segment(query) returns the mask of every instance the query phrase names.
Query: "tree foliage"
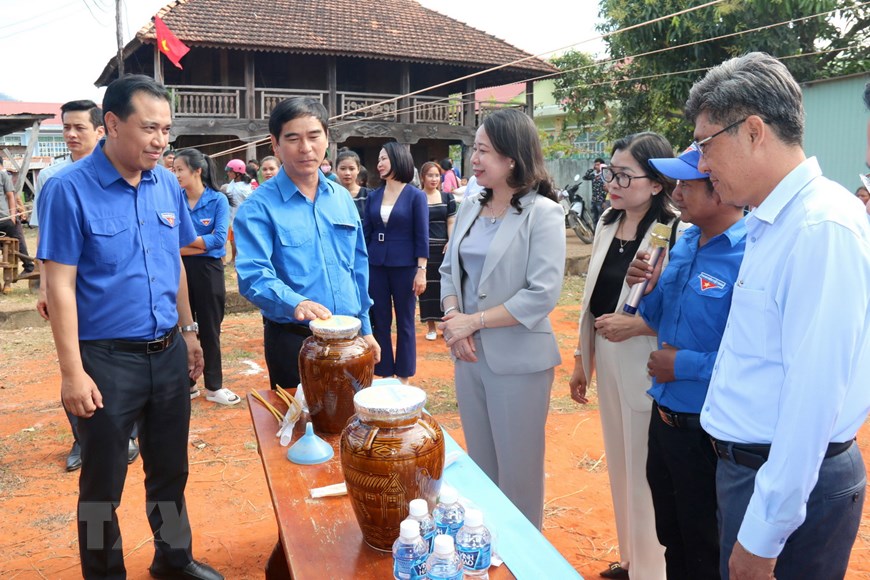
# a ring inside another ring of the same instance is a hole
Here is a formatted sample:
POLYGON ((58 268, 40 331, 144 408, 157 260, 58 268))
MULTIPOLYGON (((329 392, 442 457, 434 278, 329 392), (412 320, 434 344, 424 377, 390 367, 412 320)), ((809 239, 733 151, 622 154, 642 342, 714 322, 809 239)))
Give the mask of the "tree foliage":
POLYGON ((735 56, 752 51, 767 52, 782 59, 799 82, 870 70, 870 6, 859 6, 864 0, 727 0, 719 4, 624 32, 619 31, 686 8, 703 4, 703 0, 600 0, 601 33, 610 33, 606 40, 611 58, 597 62, 584 53, 569 52, 552 60, 563 73, 556 81, 555 97, 564 103, 581 124, 600 124, 608 141, 642 130, 652 130, 663 134, 678 148, 691 142, 692 128, 684 120, 682 109, 692 84, 703 77, 707 69, 735 56), (741 34, 737 33, 786 21, 792 23, 741 34), (806 16, 834 10, 831 15, 800 20, 806 16), (815 53, 850 47, 839 52, 815 53), (713 42, 707 39, 730 35, 713 42))

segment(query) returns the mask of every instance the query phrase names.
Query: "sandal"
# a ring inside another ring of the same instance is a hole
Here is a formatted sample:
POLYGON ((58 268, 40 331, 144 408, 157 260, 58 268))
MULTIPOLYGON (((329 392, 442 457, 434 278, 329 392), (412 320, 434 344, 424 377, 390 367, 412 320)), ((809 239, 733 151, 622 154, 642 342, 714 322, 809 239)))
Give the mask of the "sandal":
POLYGON ((622 567, 620 562, 614 562, 609 565, 608 569, 605 570, 600 573, 600 577, 614 579, 629 579, 629 573, 628 569, 622 567))
POLYGON ((207 401, 229 406, 237 404, 242 400, 237 395, 227 388, 222 388, 216 391, 209 391, 206 397, 207 401))

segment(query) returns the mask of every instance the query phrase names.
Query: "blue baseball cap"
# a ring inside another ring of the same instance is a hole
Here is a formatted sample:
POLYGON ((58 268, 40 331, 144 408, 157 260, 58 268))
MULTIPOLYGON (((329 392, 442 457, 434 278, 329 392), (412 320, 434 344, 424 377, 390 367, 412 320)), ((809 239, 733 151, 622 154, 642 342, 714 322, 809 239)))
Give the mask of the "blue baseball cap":
POLYGON ((708 178, 709 174, 700 172, 697 168, 700 158, 700 152, 694 143, 676 158, 664 158, 650 159, 649 162, 659 171, 666 176, 675 179, 686 181, 704 179, 708 178))

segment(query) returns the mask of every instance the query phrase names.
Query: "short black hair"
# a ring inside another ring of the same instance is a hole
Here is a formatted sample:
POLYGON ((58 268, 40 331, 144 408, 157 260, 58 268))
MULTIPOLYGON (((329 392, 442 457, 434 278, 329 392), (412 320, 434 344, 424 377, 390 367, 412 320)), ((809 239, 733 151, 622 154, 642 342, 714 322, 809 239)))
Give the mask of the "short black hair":
POLYGON ((445 171, 452 170, 453 166, 452 161, 448 158, 443 158, 439 163, 440 167, 445 171))
MULTIPOLYGON (((171 155, 175 156, 176 155, 176 151, 170 148, 163 152, 162 157, 165 158, 171 155)), ((194 151, 196 151, 195 148, 194 151)))
POLYGON ((127 75, 117 79, 109 84, 103 99, 102 106, 105 121, 105 115, 111 112, 123 121, 134 112, 132 101, 133 96, 137 93, 142 92, 171 103, 171 98, 167 89, 152 78, 144 75, 127 75))
POLYGON ((84 111, 89 113, 91 123, 95 129, 103 126, 103 113, 99 106, 92 100, 76 100, 65 103, 61 106, 61 118, 63 121, 63 115, 69 112, 73 112, 84 111))
POLYGON ((596 163, 600 163, 604 164, 605 162, 603 158, 598 157, 594 159, 593 164, 596 163))
POLYGON ((295 119, 306 116, 310 116, 316 118, 322 125, 324 132, 328 131, 328 112, 324 105, 318 100, 310 97, 292 97, 282 101, 275 106, 270 114, 269 121, 269 131, 272 136, 279 139, 284 124, 295 119))
POLYGON ((382 147, 386 152, 390 162, 391 170, 388 176, 397 181, 403 183, 410 183, 414 177, 414 166, 413 159, 407 147, 395 141, 384 143, 382 147))

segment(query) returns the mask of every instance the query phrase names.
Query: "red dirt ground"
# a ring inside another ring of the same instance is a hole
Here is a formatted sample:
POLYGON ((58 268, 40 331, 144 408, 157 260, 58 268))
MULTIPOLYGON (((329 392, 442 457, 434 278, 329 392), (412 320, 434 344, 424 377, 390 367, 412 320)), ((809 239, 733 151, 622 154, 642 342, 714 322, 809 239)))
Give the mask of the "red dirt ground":
MULTIPOLYGON (((63 472, 64 460, 72 441, 60 404, 56 361, 47 327, 0 332, 4 360, 0 361, 0 410, 3 418, 0 434, 0 577, 26 579, 71 579, 80 577, 74 520, 78 475, 63 472)), ((262 578, 264 564, 276 541, 277 529, 245 402, 234 408, 219 408, 200 397, 192 402, 190 462, 191 472, 187 493, 196 557, 209 562, 231 579, 262 578)), ((593 578, 611 561, 619 559, 598 412, 595 403, 583 409, 568 399, 567 381, 576 334, 577 306, 559 307, 552 316, 565 362, 557 371, 551 414, 547 426, 547 498, 544 534, 584 577, 593 578)), ((225 384, 241 395, 252 389, 267 388, 258 314, 228 316, 224 326, 225 384)), ((452 408, 452 367, 442 341, 424 341, 425 327, 418 327, 419 366, 416 383, 430 394, 429 408, 454 437, 462 441, 458 416, 452 408)), ((151 534, 144 516, 143 473, 139 459, 129 469, 124 500, 119 511, 129 578, 148 579, 147 567, 152 557, 151 534)), ((848 579, 870 578, 870 535, 866 516, 854 548, 848 579)), ((866 426, 859 439, 868 440, 866 426)), ((865 458, 870 454, 862 442, 865 458)))

